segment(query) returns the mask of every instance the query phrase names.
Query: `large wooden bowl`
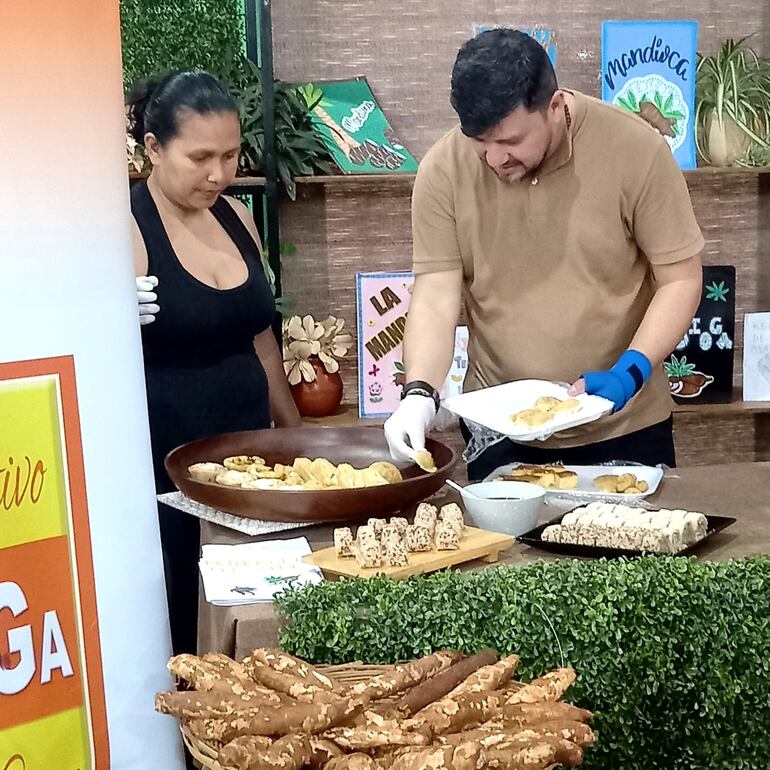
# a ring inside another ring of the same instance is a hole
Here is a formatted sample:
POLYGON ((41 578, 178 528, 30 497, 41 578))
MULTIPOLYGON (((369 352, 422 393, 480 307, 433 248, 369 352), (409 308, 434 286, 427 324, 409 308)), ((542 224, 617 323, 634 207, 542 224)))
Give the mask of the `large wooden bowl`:
POLYGON ((384 486, 353 489, 315 491, 248 490, 193 480, 188 473, 188 467, 199 462, 221 462, 225 457, 245 454, 262 456, 269 465, 279 463, 289 465, 298 457, 325 458, 335 464, 348 463, 359 469, 390 457, 382 430, 368 427, 333 428, 307 428, 303 427, 232 433, 195 441, 176 448, 164 459, 167 472, 178 489, 191 499, 221 511, 247 518, 289 522, 321 522, 354 520, 393 513, 410 507, 438 491, 452 472, 458 459, 453 450, 440 442, 428 439, 426 448, 433 454, 438 470, 430 475, 414 465, 402 470, 404 481, 384 486))

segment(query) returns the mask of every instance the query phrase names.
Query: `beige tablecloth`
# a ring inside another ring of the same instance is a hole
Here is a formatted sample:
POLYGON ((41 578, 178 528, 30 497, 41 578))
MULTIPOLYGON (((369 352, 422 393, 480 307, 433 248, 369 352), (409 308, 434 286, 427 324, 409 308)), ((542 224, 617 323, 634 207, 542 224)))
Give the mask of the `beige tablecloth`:
MULTIPOLYGON (((756 463, 682 468, 669 471, 655 496, 647 499, 650 503, 664 507, 690 509, 713 515, 735 516, 739 521, 726 531, 714 536, 699 549, 697 556, 714 560, 723 560, 770 552, 770 463, 756 463)), ((222 607, 207 604, 201 592, 198 640, 199 652, 218 651, 242 657, 256 647, 277 645, 278 623, 271 604, 245 605, 222 607)), ((201 533, 202 543, 236 544, 253 540, 246 535, 203 521, 201 533)), ((501 563, 520 564, 539 559, 559 558, 551 554, 516 543, 501 556, 501 563)), ((296 531, 297 536, 306 536, 313 550, 332 546, 333 525, 320 525, 296 531)), ((542 512, 542 521, 552 518, 566 507, 548 504, 542 512)), ((293 536, 292 531, 264 537, 259 540, 280 539, 293 536)), ((479 561, 464 566, 470 569, 488 566, 479 561)), ((447 502, 454 496, 448 493, 447 502)))

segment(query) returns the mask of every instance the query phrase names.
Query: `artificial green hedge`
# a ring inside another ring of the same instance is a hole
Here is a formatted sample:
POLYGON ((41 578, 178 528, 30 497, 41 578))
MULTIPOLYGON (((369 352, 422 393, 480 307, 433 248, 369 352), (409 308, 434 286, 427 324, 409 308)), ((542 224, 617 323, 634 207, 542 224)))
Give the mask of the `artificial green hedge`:
POLYGON ((199 68, 217 71, 229 65, 234 52, 240 52, 244 31, 243 9, 241 0, 120 0, 124 82, 128 85, 137 80, 175 69, 199 68))
POLYGON ((761 557, 721 564, 678 558, 649 557, 637 560, 540 562, 520 568, 504 567, 471 573, 448 572, 402 581, 377 579, 331 582, 286 592, 276 600, 276 609, 285 622, 280 644, 290 652, 316 662, 339 663, 357 660, 381 664, 411 658, 439 648, 457 648, 469 653, 490 645, 503 654, 516 652, 522 656, 520 675, 525 679, 565 663, 575 667, 579 678, 568 699, 594 711, 598 744, 588 752, 585 767, 606 770, 757 770, 770 767, 770 557, 761 557))

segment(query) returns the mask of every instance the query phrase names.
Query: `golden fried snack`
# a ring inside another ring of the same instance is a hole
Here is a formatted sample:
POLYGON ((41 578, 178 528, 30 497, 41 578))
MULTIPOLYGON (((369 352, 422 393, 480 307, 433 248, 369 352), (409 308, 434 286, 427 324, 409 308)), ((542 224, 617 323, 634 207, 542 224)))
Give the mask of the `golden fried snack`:
POLYGON ((533 409, 527 409, 514 414, 510 419, 514 424, 521 425, 531 428, 539 427, 544 425, 552 419, 550 412, 533 409))
POLYGON ((637 478, 635 474, 631 473, 617 475, 615 474, 607 474, 598 476, 594 480, 594 484, 601 492, 609 494, 642 494, 648 491, 649 487, 647 482, 637 478))
POLYGON ((363 487, 388 485, 388 481, 380 474, 370 468, 367 468, 362 470, 363 487))
POLYGON ((548 412, 554 409, 561 402, 558 398, 550 396, 545 396, 537 399, 533 407, 535 410, 548 412))
POLYGON ((212 462, 201 462, 189 466, 188 471, 191 477, 197 481, 210 482, 215 482, 216 476, 225 470, 225 466, 221 464, 212 462))
POLYGON ((228 457, 223 460, 223 464, 226 468, 234 470, 247 470, 252 466, 264 466, 265 462, 263 458, 256 456, 241 455, 228 457))
POLYGON ((396 483, 403 480, 402 474, 396 466, 389 462, 375 462, 369 466, 370 469, 378 473, 389 483, 396 483))
POLYGON ((416 452, 416 462, 419 467, 426 472, 433 473, 437 471, 437 469, 434 458, 430 452, 426 450, 421 450, 416 452))
POLYGON ((577 399, 571 398, 559 402, 552 408, 551 413, 563 413, 567 414, 575 412, 579 410, 581 406, 579 401, 577 399))
POLYGON ((522 425, 531 429, 541 427, 549 422, 560 414, 569 414, 580 410, 582 404, 576 399, 572 398, 563 400, 552 396, 544 396, 537 399, 532 408, 520 411, 510 416, 511 421, 517 425, 522 425))
POLYGON ((310 481, 313 477, 311 470, 312 461, 309 458, 302 457, 296 458, 292 466, 293 471, 305 482, 310 481))
POLYGON ((230 469, 228 469, 217 474, 215 478, 216 483, 225 486, 240 487, 243 483, 251 481, 253 478, 249 472, 230 469))
POLYGON ((359 479, 357 470, 347 463, 344 463, 337 466, 336 477, 337 484, 342 488, 353 488, 361 486, 361 480, 359 479))

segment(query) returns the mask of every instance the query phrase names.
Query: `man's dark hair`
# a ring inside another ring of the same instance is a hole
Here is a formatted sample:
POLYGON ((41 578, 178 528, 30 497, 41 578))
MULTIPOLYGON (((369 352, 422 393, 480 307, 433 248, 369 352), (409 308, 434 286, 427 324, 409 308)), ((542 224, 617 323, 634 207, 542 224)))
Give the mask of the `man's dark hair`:
POLYGON ((554 70, 548 55, 541 44, 525 33, 507 28, 498 28, 482 32, 465 43, 459 51, 452 71, 451 88, 451 104, 459 116, 461 129, 468 136, 475 137, 487 132, 521 105, 530 111, 544 109, 549 103, 558 86, 554 70))

